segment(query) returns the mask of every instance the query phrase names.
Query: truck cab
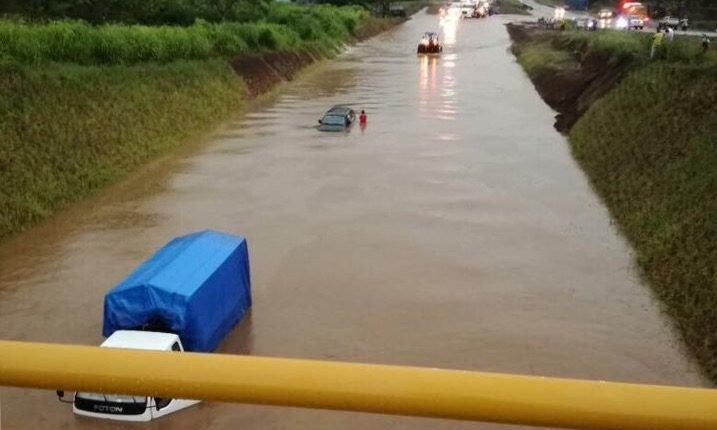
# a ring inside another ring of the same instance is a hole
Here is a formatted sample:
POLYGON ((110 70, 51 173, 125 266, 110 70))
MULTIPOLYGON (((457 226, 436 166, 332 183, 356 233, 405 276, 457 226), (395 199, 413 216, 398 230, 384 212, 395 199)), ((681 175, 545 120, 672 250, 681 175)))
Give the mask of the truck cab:
MULTIPOLYGON (((197 400, 192 400, 139 396, 81 392, 77 392, 74 397, 73 404, 73 412, 78 415, 102 419, 137 422, 147 422, 199 403, 197 400)), ((117 330, 102 343, 100 347, 149 350, 173 352, 184 352, 180 338, 175 334, 167 333, 127 330, 117 330)))

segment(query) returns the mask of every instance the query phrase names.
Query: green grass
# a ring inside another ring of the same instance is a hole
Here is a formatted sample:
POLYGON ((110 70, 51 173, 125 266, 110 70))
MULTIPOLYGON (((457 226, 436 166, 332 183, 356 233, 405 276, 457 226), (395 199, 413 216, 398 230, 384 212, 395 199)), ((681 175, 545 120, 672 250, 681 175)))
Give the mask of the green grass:
POLYGON ((142 163, 153 157, 207 132, 242 106, 243 82, 224 61, 180 62, 164 65, 82 67, 73 65, 52 65, 42 68, 6 65, 0 67, 0 184, 0 239, 43 219, 68 203, 87 195, 99 187, 120 178, 142 163))
POLYGON ((559 49, 578 49, 582 51, 590 50, 599 53, 615 58, 628 57, 632 56, 646 59, 649 55, 652 34, 635 32, 605 31, 598 31, 594 32, 584 31, 569 31, 561 34, 555 40, 555 47, 559 49))
POLYGON ((286 4, 278 4, 271 7, 265 22, 233 23, 222 23, 214 24, 200 21, 188 27, 170 26, 150 26, 113 24, 94 26, 78 21, 55 21, 47 23, 31 23, 19 21, 0 20, 0 56, 24 64, 41 64, 47 62, 66 62, 89 65, 103 64, 108 65, 122 64, 127 65, 149 62, 169 62, 181 60, 202 60, 235 56, 248 52, 267 51, 286 51, 296 49, 305 44, 334 46, 347 42, 369 14, 357 7, 301 6, 286 4))
POLYGON ((500 13, 505 14, 530 15, 523 6, 523 3, 519 0, 497 0, 496 3, 499 7, 500 13))
POLYGON ((513 51, 516 55, 520 64, 531 77, 535 77, 542 73, 548 72, 565 67, 567 65, 575 63, 575 58, 571 53, 565 50, 554 49, 550 41, 543 40, 530 43, 518 47, 514 47, 513 51))
POLYGON ((558 69, 565 60, 558 52, 580 51, 608 63, 632 59, 629 75, 590 107, 570 131, 569 138, 573 153, 611 213, 612 217, 632 246, 642 275, 661 301, 664 309, 679 329, 687 346, 713 381, 717 382, 717 167, 717 148, 714 137, 717 131, 717 53, 701 54, 699 38, 677 37, 673 43, 667 43, 657 59, 649 59, 650 35, 612 32, 539 33, 536 41, 519 44, 513 49, 531 77, 558 69))
POLYGON ((644 275, 681 331, 687 344, 712 379, 717 382, 717 167, 717 147, 713 138, 717 133, 717 69, 713 66, 705 68, 656 63, 633 73, 608 95, 593 106, 577 123, 569 135, 573 151, 635 251, 644 275))
MULTIPOLYGON (((581 31, 568 31, 563 33, 555 34, 550 38, 555 48, 559 50, 577 50, 599 54, 610 59, 617 60, 632 58, 636 64, 645 64, 650 61, 650 51, 653 33, 610 31, 599 31, 595 32, 581 31)), ((672 42, 664 41, 658 59, 674 63, 693 64, 700 64, 717 62, 717 53, 714 49, 702 56, 701 39, 697 37, 678 35, 672 42)))

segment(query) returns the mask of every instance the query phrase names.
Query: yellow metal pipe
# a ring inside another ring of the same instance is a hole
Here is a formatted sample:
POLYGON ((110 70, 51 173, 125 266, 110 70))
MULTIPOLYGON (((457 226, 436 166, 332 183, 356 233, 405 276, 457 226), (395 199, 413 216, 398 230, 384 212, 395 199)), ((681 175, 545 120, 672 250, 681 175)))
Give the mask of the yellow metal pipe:
POLYGON ((73 390, 142 395, 367 412, 581 429, 624 430, 717 429, 717 390, 600 382, 424 368, 230 355, 145 351, 53 344, 0 341, 0 385, 34 388, 73 390))

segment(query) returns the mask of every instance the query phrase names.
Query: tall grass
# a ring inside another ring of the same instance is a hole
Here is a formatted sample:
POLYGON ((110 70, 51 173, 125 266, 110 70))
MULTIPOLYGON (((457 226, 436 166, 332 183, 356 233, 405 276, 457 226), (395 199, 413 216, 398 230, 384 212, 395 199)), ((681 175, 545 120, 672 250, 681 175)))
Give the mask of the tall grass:
POLYGON ((272 6, 265 21, 242 23, 211 23, 199 21, 189 27, 128 25, 114 24, 94 26, 78 21, 57 21, 46 23, 35 23, 0 20, 0 57, 24 64, 40 64, 46 62, 67 62, 88 65, 127 65, 149 62, 165 63, 180 60, 200 60, 233 56, 251 51, 286 51, 295 49, 304 44, 334 46, 347 42, 362 21, 369 17, 365 11, 357 7, 305 6, 285 4, 272 6))
POLYGON ((43 219, 68 203, 87 195, 101 186, 117 179, 152 157, 177 146, 188 140, 195 139, 238 110, 242 106, 243 82, 223 60, 197 62, 175 62, 167 65, 119 66, 93 66, 59 65, 41 69, 29 66, 0 64, 0 200, 0 239, 43 219))

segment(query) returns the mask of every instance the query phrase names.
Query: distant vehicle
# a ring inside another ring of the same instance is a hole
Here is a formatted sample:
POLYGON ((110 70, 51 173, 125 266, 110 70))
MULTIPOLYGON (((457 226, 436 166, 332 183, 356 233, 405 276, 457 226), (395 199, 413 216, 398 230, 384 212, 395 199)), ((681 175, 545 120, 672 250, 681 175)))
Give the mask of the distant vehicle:
POLYGON ((393 17, 405 17, 408 15, 404 6, 399 4, 395 4, 397 5, 391 5, 389 9, 389 15, 393 17))
POLYGON ((601 19, 609 19, 613 18, 614 14, 613 10, 609 9, 601 9, 598 13, 598 18, 601 19))
POLYGON ((488 16, 492 14, 492 9, 490 3, 486 1, 481 1, 476 4, 474 9, 473 16, 476 18, 483 18, 488 16))
POLYGON ((683 30, 683 31, 687 31, 689 26, 687 18, 681 19, 675 18, 668 16, 666 16, 658 22, 658 29, 664 29, 671 28, 675 30, 679 28, 683 30))
POLYGON ((643 27, 648 25, 650 20, 646 7, 640 2, 626 2, 622 4, 622 7, 618 11, 618 15, 623 18, 627 21, 627 28, 635 28, 630 26, 630 18, 635 17, 641 19, 643 27))
POLYGON ((576 20, 576 28, 580 30, 586 30, 591 31, 596 30, 597 26, 597 23, 595 19, 591 18, 581 18, 576 20))
POLYGON ((463 4, 461 7, 461 18, 467 19, 468 18, 473 18, 475 13, 475 6, 471 4, 463 4))
POLYGON ((615 28, 622 30, 642 30, 647 24, 643 19, 638 16, 619 16, 615 23, 615 28))
POLYGON ((441 53, 443 48, 441 44, 437 33, 430 32, 426 32, 419 43, 417 49, 417 54, 437 54, 441 53))
POLYGON ((566 18, 566 12, 565 8, 561 7, 555 7, 554 12, 553 19, 557 21, 560 21, 566 18))
POLYGON ((642 30, 644 28, 645 24, 644 20, 640 17, 638 16, 632 16, 628 17, 628 29, 638 30, 642 30))
POLYGON ((342 131, 347 130, 355 123, 356 115, 354 110, 347 106, 338 105, 331 108, 319 121, 319 131, 342 131))
POLYGON ((458 3, 451 3, 447 9, 445 15, 450 18, 456 18, 460 17, 461 13, 461 5, 458 3))

